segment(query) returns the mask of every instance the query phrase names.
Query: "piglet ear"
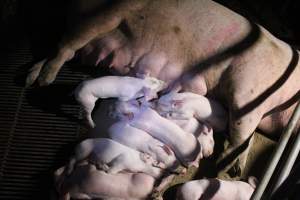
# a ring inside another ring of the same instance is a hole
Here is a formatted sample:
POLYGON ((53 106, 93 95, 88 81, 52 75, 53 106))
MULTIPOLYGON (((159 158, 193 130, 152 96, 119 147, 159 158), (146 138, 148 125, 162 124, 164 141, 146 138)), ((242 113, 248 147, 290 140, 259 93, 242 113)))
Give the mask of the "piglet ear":
POLYGON ((181 108, 183 104, 183 100, 172 100, 171 103, 172 108, 181 108))
POLYGON ((201 132, 203 133, 201 134, 204 134, 206 137, 208 134, 209 133, 205 130, 201 132))
POLYGON ((248 182, 251 186, 252 187, 255 189, 258 183, 258 182, 257 178, 253 176, 249 176, 248 178, 248 182))
POLYGON ((208 135, 209 133, 213 133, 213 129, 211 125, 210 126, 209 122, 203 121, 204 122, 200 122, 202 123, 202 127, 201 128, 203 133, 204 131, 205 135, 208 135))
POLYGON ((144 94, 144 99, 147 101, 149 101, 153 99, 157 98, 157 93, 152 90, 152 89, 147 87, 143 87, 142 90, 144 94))

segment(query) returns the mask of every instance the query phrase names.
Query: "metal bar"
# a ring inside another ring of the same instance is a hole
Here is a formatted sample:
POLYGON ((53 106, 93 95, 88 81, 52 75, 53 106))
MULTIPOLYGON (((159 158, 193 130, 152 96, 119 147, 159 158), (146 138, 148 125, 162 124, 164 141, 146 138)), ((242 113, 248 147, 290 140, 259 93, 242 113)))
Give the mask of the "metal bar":
POLYGON ((295 195, 299 189, 299 187, 297 187, 297 183, 299 182, 300 172, 300 163, 298 162, 293 168, 289 175, 280 186, 269 198, 271 200, 276 200, 281 199, 279 200, 295 199, 294 193, 295 195))
POLYGON ((288 124, 280 138, 279 143, 272 156, 272 160, 270 161, 269 165, 264 174, 264 176, 260 183, 258 187, 254 192, 254 193, 251 198, 251 200, 260 200, 263 194, 276 167, 281 156, 290 137, 299 119, 300 115, 300 103, 299 101, 294 111, 292 116, 289 121, 288 124))
POLYGON ((298 134, 294 144, 293 145, 288 157, 284 164, 284 165, 281 170, 274 187, 272 191, 272 194, 277 190, 290 173, 291 170, 295 162, 300 151, 300 134, 298 131, 298 134))

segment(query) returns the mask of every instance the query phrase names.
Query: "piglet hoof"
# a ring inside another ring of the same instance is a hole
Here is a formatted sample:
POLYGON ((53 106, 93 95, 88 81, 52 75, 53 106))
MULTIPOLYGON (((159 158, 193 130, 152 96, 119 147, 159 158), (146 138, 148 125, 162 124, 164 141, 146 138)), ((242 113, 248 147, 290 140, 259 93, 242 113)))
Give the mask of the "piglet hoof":
POLYGON ((137 79, 138 78, 144 79, 150 76, 150 73, 149 72, 143 73, 141 73, 137 72, 136 75, 137 79))
POLYGON ((143 102, 147 102, 153 99, 159 98, 158 97, 156 92, 152 92, 154 91, 150 88, 144 87, 142 90, 144 94, 143 102))
POLYGON ((182 168, 179 174, 184 175, 187 173, 187 168, 182 168))
POLYGON ((104 171, 108 174, 116 174, 120 172, 121 170, 119 168, 115 167, 110 167, 110 168, 106 170, 102 170, 104 171))
POLYGON ((225 170, 218 171, 218 173, 217 177, 221 179, 228 180, 240 180, 240 179, 242 172, 240 167, 235 164, 234 166, 233 166, 228 170, 227 171, 225 170))
POLYGON ((105 164, 101 166, 102 170, 106 171, 107 172, 108 172, 110 168, 109 167, 109 166, 105 164))
POLYGON ((257 187, 258 183, 258 182, 257 178, 253 176, 249 176, 248 179, 248 181, 247 181, 251 186, 252 187, 255 189, 257 187))
POLYGON ((163 197, 161 196, 159 196, 154 199, 155 200, 163 200, 163 197))
POLYGON ((163 198, 161 192, 162 191, 160 191, 156 188, 154 188, 152 194, 151 193, 151 198, 149 199, 158 200, 163 200, 163 198))
POLYGON ((108 172, 110 168, 109 167, 107 164, 100 163, 96 163, 96 169, 98 170, 102 170, 106 172, 108 172))
POLYGON ((242 173, 241 167, 239 166, 239 162, 237 161, 228 172, 231 177, 241 177, 242 173))
POLYGON ((187 168, 183 166, 180 166, 176 167, 171 167, 169 170, 170 173, 173 174, 179 175, 183 175, 187 173, 187 168))

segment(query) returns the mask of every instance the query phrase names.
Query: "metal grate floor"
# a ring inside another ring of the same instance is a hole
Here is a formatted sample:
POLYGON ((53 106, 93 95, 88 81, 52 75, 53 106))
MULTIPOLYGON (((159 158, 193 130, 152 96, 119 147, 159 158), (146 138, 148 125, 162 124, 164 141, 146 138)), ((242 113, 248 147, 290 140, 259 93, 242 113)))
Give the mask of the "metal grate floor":
POLYGON ((49 199, 52 186, 52 173, 58 167, 64 164, 68 156, 71 152, 74 144, 85 131, 85 128, 78 123, 81 113, 80 108, 72 98, 70 94, 73 89, 79 81, 85 78, 84 74, 80 72, 76 72, 68 66, 63 67, 55 83, 49 87, 25 89, 22 85, 17 85, 17 76, 32 59, 32 56, 29 48, 18 48, 13 53, 0 58, 0 199, 10 200, 8 199, 49 199))

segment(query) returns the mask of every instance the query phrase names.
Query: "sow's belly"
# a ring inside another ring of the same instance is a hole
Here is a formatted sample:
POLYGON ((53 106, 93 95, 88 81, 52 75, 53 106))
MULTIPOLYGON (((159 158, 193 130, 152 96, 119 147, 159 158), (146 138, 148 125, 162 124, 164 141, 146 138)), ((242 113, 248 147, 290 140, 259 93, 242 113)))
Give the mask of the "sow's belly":
MULTIPOLYGON (((278 111, 264 117, 259 124, 258 129, 268 136, 269 136, 272 138, 280 139, 279 138, 282 133, 283 133, 284 129, 287 125, 296 107, 297 103, 294 103, 286 109, 281 111, 278 111)), ((294 130, 294 134, 295 133, 299 130, 300 126, 300 120, 299 120, 294 130)))

